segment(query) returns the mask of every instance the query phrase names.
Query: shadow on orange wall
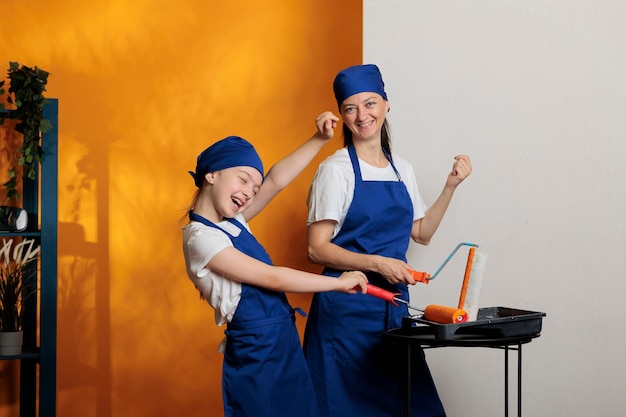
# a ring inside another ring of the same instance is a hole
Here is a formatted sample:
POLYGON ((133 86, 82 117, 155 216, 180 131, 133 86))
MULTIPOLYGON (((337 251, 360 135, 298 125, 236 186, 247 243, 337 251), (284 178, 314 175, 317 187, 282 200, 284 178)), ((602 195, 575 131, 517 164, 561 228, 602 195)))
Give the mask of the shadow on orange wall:
MULTIPOLYGON (((241 135, 254 143, 268 168, 314 133, 314 118, 323 110, 336 110, 331 85, 337 70, 361 62, 362 10, 361 0, 277 1, 271 8, 262 2, 147 1, 97 0, 89 3, 69 0, 60 5, 40 0, 26 3, 9 0, 5 12, 12 14, 0 27, 0 68, 12 61, 49 70, 48 96, 59 98, 59 217, 58 416, 221 416, 221 355, 215 351, 225 329, 216 327, 211 309, 201 301, 184 271, 179 223, 195 189, 187 171, 195 169, 195 156, 212 142, 229 135, 241 135)), ((323 150, 313 163, 251 223, 252 230, 278 264, 318 272, 322 268, 307 263, 305 243, 306 193, 317 164, 341 145, 339 134, 323 150)), ((7 362, 0 365, 0 417, 17 415, 15 385, 17 365, 7 362)), ((310 295, 289 295, 292 304, 308 309, 310 295)), ((301 333, 305 320, 297 320, 301 333)))

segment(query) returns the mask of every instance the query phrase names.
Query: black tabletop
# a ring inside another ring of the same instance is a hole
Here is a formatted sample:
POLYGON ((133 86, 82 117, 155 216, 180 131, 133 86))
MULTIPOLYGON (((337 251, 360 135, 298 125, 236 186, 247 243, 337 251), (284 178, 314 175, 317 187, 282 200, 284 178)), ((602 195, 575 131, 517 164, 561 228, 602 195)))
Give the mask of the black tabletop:
POLYGON ((529 343, 533 339, 539 337, 541 333, 509 337, 502 337, 491 335, 465 333, 456 335, 452 338, 447 339, 437 338, 436 333, 428 326, 417 326, 409 328, 395 328, 387 330, 383 336, 405 344, 436 347, 455 346, 478 347, 500 347, 523 344, 529 343))

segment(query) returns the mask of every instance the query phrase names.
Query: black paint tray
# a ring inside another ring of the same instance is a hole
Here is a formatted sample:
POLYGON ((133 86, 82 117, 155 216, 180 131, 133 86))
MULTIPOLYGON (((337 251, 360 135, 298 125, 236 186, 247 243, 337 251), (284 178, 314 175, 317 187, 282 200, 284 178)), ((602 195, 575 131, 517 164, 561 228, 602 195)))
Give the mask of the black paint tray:
POLYGON ((477 320, 463 323, 449 324, 441 324, 423 319, 422 316, 409 316, 403 318, 403 328, 409 328, 418 323, 430 326, 434 333, 436 339, 452 339, 457 335, 476 335, 486 337, 502 337, 537 336, 541 332, 542 318, 546 316, 546 313, 523 310, 504 307, 487 307, 478 309, 477 320))

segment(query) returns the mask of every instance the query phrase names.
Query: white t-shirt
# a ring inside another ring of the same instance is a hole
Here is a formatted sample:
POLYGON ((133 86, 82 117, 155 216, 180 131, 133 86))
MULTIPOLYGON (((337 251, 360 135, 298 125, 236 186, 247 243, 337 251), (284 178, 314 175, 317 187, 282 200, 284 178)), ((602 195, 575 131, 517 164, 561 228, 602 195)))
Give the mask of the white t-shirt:
MULTIPOLYGON (((205 267, 213 257, 222 250, 228 247, 233 247, 231 240, 225 232, 197 221, 193 221, 183 227, 183 249, 188 276, 201 293, 203 297, 215 311, 215 320, 218 326, 231 321, 241 297, 241 283, 224 277, 209 270, 205 267)), ((224 221, 216 224, 221 228, 228 231, 233 236, 238 236, 241 230, 228 221, 224 221)), ((235 218, 249 231, 249 227, 242 214, 238 214, 235 218)))
MULTIPOLYGON (((320 164, 311 184, 307 201, 308 209, 307 225, 323 220, 333 220, 337 222, 332 237, 336 236, 342 226, 353 199, 355 182, 355 176, 347 148, 343 147, 328 157, 320 164)), ((413 221, 420 219, 424 216, 427 208, 419 192, 413 168, 409 162, 396 154, 392 153, 393 162, 410 195, 414 212, 413 221)), ((359 159, 362 179, 366 181, 398 181, 398 177, 390 163, 384 168, 375 167, 359 159)))

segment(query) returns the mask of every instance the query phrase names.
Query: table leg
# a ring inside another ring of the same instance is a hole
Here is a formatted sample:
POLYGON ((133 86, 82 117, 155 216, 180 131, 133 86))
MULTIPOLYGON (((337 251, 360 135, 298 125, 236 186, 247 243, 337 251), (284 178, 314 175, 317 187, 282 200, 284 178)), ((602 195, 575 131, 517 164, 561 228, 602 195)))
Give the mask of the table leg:
POLYGON ((406 372, 405 400, 405 414, 404 412, 405 417, 410 417, 411 411, 411 343, 406 343, 407 349, 406 372))
POLYGON ((518 388, 518 417, 522 417, 522 345, 518 343, 518 382, 517 380, 518 388))
POLYGON ((504 403, 505 411, 504 413, 505 417, 508 417, 509 404, 508 399, 508 393, 509 389, 508 382, 509 382, 508 365, 509 361, 508 354, 509 353, 508 346, 504 346, 505 352, 504 376, 505 381, 504 382, 504 403))

